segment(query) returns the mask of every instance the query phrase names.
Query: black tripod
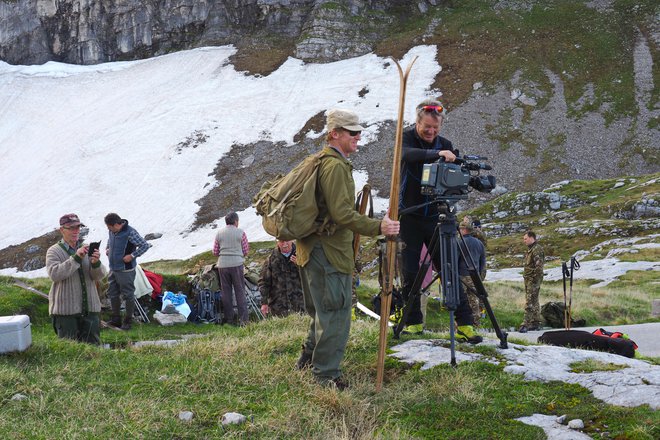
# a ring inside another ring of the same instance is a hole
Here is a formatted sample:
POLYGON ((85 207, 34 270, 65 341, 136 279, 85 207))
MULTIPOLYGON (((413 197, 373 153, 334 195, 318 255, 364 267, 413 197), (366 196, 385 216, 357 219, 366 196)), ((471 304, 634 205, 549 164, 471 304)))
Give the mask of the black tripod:
MULTIPOLYGON (((437 203, 439 215, 437 224, 428 247, 428 251, 416 275, 403 310, 402 318, 394 328, 394 337, 398 338, 407 321, 415 301, 422 293, 427 291, 431 284, 440 277, 443 296, 443 302, 449 312, 450 320, 450 335, 451 365, 456 366, 455 351, 455 319, 454 314, 460 303, 460 279, 458 269, 458 252, 460 251, 468 266, 468 270, 477 290, 477 294, 483 302, 500 342, 500 348, 508 348, 507 339, 507 334, 500 329, 488 300, 486 291, 471 255, 462 237, 460 246, 456 238, 457 232, 457 225, 454 206, 457 200, 450 200, 435 201, 430 203, 437 203), (437 274, 427 285, 422 288, 423 279, 431 264, 433 255, 439 250, 441 265, 437 274)), ((427 204, 406 209, 401 214, 415 210, 427 204)))

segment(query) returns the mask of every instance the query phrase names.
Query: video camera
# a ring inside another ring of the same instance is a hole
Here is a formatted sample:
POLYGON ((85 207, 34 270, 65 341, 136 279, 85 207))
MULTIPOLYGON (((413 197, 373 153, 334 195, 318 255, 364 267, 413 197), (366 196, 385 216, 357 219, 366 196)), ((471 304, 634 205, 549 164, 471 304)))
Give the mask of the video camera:
POLYGON ((476 161, 489 159, 486 157, 465 155, 461 158, 457 157, 454 162, 445 162, 443 158, 436 162, 423 165, 421 181, 421 193, 446 200, 457 200, 466 199, 471 187, 480 192, 489 193, 496 187, 496 178, 491 175, 480 175, 480 170, 491 170, 492 166, 482 163, 477 163, 476 161))

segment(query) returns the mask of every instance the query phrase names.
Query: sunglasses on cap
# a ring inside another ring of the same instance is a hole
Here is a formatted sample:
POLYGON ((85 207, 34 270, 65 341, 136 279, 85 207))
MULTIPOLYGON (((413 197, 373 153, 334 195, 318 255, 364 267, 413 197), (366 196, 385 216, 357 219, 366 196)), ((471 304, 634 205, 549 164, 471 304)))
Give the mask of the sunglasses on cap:
POLYGON ((431 113, 434 112, 439 114, 443 113, 445 109, 442 105, 425 105, 421 107, 422 111, 431 113))

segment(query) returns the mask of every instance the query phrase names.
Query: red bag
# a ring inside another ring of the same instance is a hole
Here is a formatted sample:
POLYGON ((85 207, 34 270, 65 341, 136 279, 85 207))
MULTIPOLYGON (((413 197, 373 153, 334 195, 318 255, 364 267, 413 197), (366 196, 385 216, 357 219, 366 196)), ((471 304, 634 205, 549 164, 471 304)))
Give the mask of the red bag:
POLYGON ((621 332, 609 332, 602 328, 599 328, 592 333, 595 335, 604 336, 612 338, 619 338, 623 339, 628 340, 632 343, 635 350, 639 349, 638 348, 637 344, 633 341, 625 334, 621 332))
POLYGON ((153 289, 153 291, 151 295, 152 299, 156 299, 160 295, 162 294, 162 288, 163 276, 147 270, 143 269, 143 270, 153 289))

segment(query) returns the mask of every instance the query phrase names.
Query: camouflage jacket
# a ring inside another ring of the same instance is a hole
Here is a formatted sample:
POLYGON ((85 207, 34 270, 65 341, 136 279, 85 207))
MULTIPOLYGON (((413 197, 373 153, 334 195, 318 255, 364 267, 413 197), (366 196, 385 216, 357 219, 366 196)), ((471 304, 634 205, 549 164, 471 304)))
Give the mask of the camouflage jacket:
POLYGON ((481 241, 484 246, 484 248, 487 248, 487 240, 486 235, 483 231, 483 230, 474 228, 472 232, 472 235, 478 239, 480 241, 481 241))
POLYGON ((525 256, 523 274, 524 278, 529 279, 538 279, 543 277, 544 251, 538 242, 535 242, 529 247, 525 256))
MULTIPOLYGON (((292 312, 304 312, 303 296, 299 271, 298 266, 280 252, 277 246, 264 263, 259 277, 258 286, 262 296, 262 305, 268 305, 272 314, 282 316, 292 312)), ((296 249, 294 244, 293 251, 296 249)))

